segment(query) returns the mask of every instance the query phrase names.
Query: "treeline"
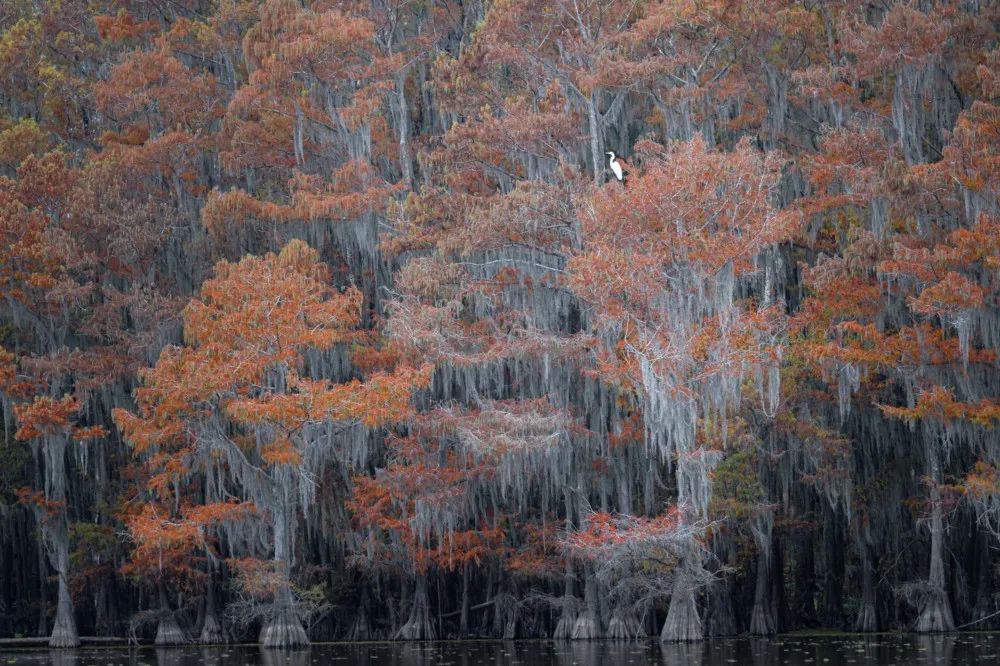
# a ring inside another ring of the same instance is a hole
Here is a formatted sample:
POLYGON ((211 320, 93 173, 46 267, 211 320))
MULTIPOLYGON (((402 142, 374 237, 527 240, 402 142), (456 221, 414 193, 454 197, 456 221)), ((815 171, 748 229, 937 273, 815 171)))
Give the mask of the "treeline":
POLYGON ((323 639, 505 637, 698 639, 742 632, 764 635, 801 628, 940 631, 1000 627, 1000 401, 1000 49, 1000 6, 991 2, 504 0, 9 0, 0 7, 0 355, 0 636, 50 635, 53 647, 77 646, 80 634, 154 639, 159 645, 248 639, 285 648, 323 639), (608 168, 611 152, 624 163, 624 183, 608 168))

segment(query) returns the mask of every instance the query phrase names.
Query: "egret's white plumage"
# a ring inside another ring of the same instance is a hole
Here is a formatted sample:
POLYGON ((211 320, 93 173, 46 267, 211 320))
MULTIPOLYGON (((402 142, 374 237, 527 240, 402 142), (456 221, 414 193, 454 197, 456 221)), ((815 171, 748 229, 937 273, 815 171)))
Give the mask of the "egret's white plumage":
POLYGON ((623 181, 624 177, 624 171, 622 166, 616 157, 614 152, 610 151, 606 153, 609 157, 609 167, 618 181, 623 181))

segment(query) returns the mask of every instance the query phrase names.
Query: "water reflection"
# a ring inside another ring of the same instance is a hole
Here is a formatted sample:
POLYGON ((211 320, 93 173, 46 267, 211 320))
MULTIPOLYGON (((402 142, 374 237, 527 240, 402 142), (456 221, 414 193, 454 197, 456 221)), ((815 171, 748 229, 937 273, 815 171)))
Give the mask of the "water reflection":
MULTIPOLYGON (((955 637, 947 635, 926 635, 918 637, 917 642, 919 650, 926 654, 928 659, 940 663, 949 663, 953 660, 952 656, 954 651, 955 643, 955 637)), ((1000 655, 994 655, 996 660, 1000 662, 1000 655)))
POLYGON ((79 651, 75 650, 53 650, 49 652, 50 656, 50 663, 54 666, 78 666, 79 660, 79 651))
POLYGON ((157 647, 155 649, 157 666, 182 666, 185 662, 185 654, 180 650, 168 647, 157 647))
POLYGON ((814 666, 885 666, 899 664, 929 664, 953 666, 1000 662, 1000 634, 981 633, 920 636, 900 634, 844 635, 825 637, 784 636, 773 639, 748 638, 718 639, 697 643, 660 644, 656 641, 467 641, 424 643, 361 643, 321 644, 302 651, 268 650, 249 645, 193 646, 174 648, 86 648, 75 650, 50 650, 44 649, 0 650, 0 663, 44 666, 312 666, 322 664, 380 666, 496 666, 506 664, 522 666, 621 666, 652 664, 659 666, 814 666))
POLYGON ((300 650, 293 651, 266 649, 261 649, 259 652, 261 658, 260 663, 263 666, 309 666, 312 651, 300 650))
POLYGON ((662 663, 666 666, 674 666, 680 664, 704 664, 710 662, 706 662, 706 642, 696 642, 694 643, 664 643, 659 645, 662 656, 662 663))

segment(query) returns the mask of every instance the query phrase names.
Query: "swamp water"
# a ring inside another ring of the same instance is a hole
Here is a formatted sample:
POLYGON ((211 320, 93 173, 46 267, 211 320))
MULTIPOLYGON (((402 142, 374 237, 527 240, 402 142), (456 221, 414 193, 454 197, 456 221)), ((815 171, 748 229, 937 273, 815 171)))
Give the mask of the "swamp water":
POLYGON ((778 666, 843 666, 848 665, 899 666, 918 664, 961 666, 976 664, 1000 664, 1000 633, 966 633, 946 635, 921 635, 899 634, 816 636, 782 636, 771 639, 742 637, 685 644, 661 644, 656 641, 613 642, 609 641, 450 641, 419 643, 381 642, 316 644, 304 651, 265 650, 256 645, 200 646, 165 648, 88 647, 74 650, 25 649, 21 650, 0 650, 0 665, 79 666, 310 666, 323 664, 384 666, 465 666, 517 664, 523 666, 619 666, 657 664, 664 666, 778 666))

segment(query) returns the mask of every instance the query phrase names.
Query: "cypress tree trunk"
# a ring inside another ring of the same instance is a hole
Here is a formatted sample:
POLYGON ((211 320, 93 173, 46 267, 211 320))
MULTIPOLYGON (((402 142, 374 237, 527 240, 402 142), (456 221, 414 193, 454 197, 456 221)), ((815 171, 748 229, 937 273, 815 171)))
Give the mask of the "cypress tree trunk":
MULTIPOLYGON (((989 535, 977 529, 974 559, 974 579, 973 586, 975 597, 973 604, 973 621, 989 616, 997 611, 997 603, 994 595, 993 562, 990 552, 991 548, 989 535)), ((978 622, 969 628, 976 630, 995 629, 998 625, 998 620, 995 616, 986 621, 978 622)))
POLYGON ((397 75, 395 80, 396 96, 399 118, 399 157, 402 176, 408 190, 413 190, 413 167, 410 149, 410 128, 409 109, 405 93, 406 73, 405 69, 397 75))
POLYGON ((371 604, 367 586, 362 588, 356 616, 348 633, 348 640, 357 641, 371 639, 374 635, 371 626, 370 618, 371 604))
MULTIPOLYGON (((280 588, 276 593, 272 615, 262 627, 258 641, 265 647, 280 648, 296 648, 308 646, 310 642, 298 616, 290 584, 290 570, 292 517, 288 500, 282 497, 274 508, 275 532, 275 569, 281 581, 280 588)), ((278 493, 289 492, 289 488, 283 488, 278 493)))
MULTIPOLYGON (((574 593, 574 572, 571 560, 567 557, 564 579, 564 590, 560 618, 553 633, 553 639, 571 639, 576 622, 576 613, 574 593)), ((567 532, 571 531, 573 523, 572 518, 573 505, 571 492, 565 489, 564 496, 566 515, 566 528, 567 532)))
POLYGON ((574 575, 572 563, 567 559, 566 566, 566 570, 564 576, 564 591, 561 606, 560 617, 553 633, 553 639, 568 639, 572 637, 573 632, 576 622, 576 614, 574 591, 574 575))
POLYGON ((415 584, 415 592, 408 620, 399 630, 394 637, 397 640, 435 640, 437 636, 430 613, 425 574, 417 574, 415 584))
POLYGON ((615 607, 612 611, 606 634, 606 638, 621 640, 642 638, 646 637, 646 633, 632 609, 620 605, 615 607))
POLYGON ((923 67, 909 62, 898 66, 895 72, 895 83, 892 104, 892 120, 898 136, 900 147, 908 164, 919 164, 925 161, 924 149, 923 145, 925 116, 923 108, 923 90, 925 74, 923 67))
POLYGON ((943 545, 944 529, 939 486, 940 471, 937 453, 932 447, 928 447, 929 473, 931 480, 930 496, 931 510, 930 532, 931 536, 931 554, 927 593, 914 629, 919 632, 930 632, 953 631, 955 627, 952 612, 945 585, 946 580, 943 553, 943 545))
POLYGON ((729 560, 734 546, 730 535, 722 533, 715 536, 712 545, 715 556, 712 560, 713 571, 717 576, 716 580, 707 588, 707 602, 704 620, 705 635, 710 636, 729 636, 739 633, 733 608, 733 577, 726 575, 720 571, 729 560))
POLYGON ((583 640, 599 638, 602 636, 600 617, 597 582, 592 573, 588 571, 585 583, 585 611, 579 615, 573 628, 572 639, 577 640, 583 640))
POLYGON ((421 133, 426 134, 431 133, 438 123, 434 123, 434 115, 432 108, 430 93, 430 88, 427 77, 427 63, 421 60, 418 69, 418 75, 420 95, 420 123, 421 133))
POLYGON ((290 586, 285 584, 276 596, 275 608, 273 614, 261 629, 259 641, 264 647, 273 648, 298 648, 308 646, 310 642, 296 612, 290 586))
POLYGON ((494 618, 495 626, 501 630, 497 634, 504 640, 511 640, 515 639, 517 635, 518 615, 519 615, 516 601, 516 590, 511 587, 507 587, 505 591, 498 593, 494 601, 494 618))
POLYGON ((771 601, 776 619, 778 633, 787 630, 789 623, 789 612, 784 583, 784 552, 782 542, 775 533, 772 538, 771 575, 771 601))
POLYGON ((300 105, 296 102, 295 107, 295 121, 293 127, 293 144, 296 166, 300 168, 304 166, 305 161, 304 150, 304 114, 300 105))
POLYGON ((225 642, 225 637, 217 616, 214 579, 210 570, 206 588, 204 616, 202 627, 199 637, 198 642, 202 644, 213 644, 225 642))
POLYGON ((66 545, 64 540, 61 546, 57 546, 57 551, 58 596, 56 616, 49 642, 49 647, 58 648, 78 647, 80 643, 74 616, 74 610, 68 584, 68 554, 66 545))
POLYGON ((47 437, 44 447, 47 499, 57 508, 57 514, 47 522, 43 523, 43 527, 50 552, 50 560, 57 574, 58 586, 57 611, 49 643, 49 647, 62 648, 79 646, 80 642, 74 615, 74 610, 69 588, 69 557, 65 459, 66 447, 66 439, 61 436, 47 437))
POLYGON ((161 581, 158 585, 158 592, 160 611, 160 617, 154 642, 158 646, 180 645, 188 642, 187 638, 170 606, 165 586, 161 581))
POLYGON ((590 146, 592 161, 592 166, 594 170, 594 182, 600 184, 604 171, 603 165, 604 161, 604 156, 601 147, 601 136, 600 121, 597 108, 597 91, 594 91, 586 101, 587 106, 590 135, 590 146))
POLYGON ((794 595, 792 601, 792 614, 796 622, 794 626, 798 628, 807 627, 813 627, 817 625, 815 603, 815 574, 814 541, 811 531, 808 531, 802 538, 797 541, 794 582, 794 595))
POLYGON ((771 569, 770 554, 766 549, 761 551, 757 559, 754 601, 749 630, 751 634, 769 636, 777 633, 777 620, 771 597, 771 588, 770 573, 771 569))
POLYGON ((778 549, 775 541, 773 528, 774 516, 769 510, 752 519, 752 529, 758 550, 755 581, 754 598, 749 629, 751 634, 770 636, 778 632, 778 620, 774 601, 775 597, 772 587, 772 571, 776 562, 778 549))
POLYGON ((43 527, 39 521, 37 532, 37 555, 39 591, 39 609, 38 627, 37 631, 39 636, 43 636, 49 633, 48 627, 47 604, 47 577, 45 574, 47 567, 45 548, 45 541, 43 531, 43 527))
POLYGON ((858 616, 855 623, 855 631, 864 632, 871 632, 878 631, 877 605, 875 585, 875 565, 868 545, 863 543, 860 547, 861 554, 862 600, 858 616))
POLYGON ((843 618, 842 589, 845 565, 842 544, 840 537, 839 514, 827 505, 824 511, 825 516, 823 532, 824 558, 826 565, 824 575, 823 613, 822 620, 825 627, 838 629, 843 626, 843 618))
POLYGON ((702 640, 704 636, 702 623, 698 610, 694 593, 693 576, 691 576, 689 558, 685 558, 678 566, 666 619, 660 635, 660 641, 689 641, 702 640))
POLYGON ((469 592, 470 568, 467 562, 463 567, 462 588, 462 595, 459 632, 460 637, 468 636, 469 632, 469 592))

